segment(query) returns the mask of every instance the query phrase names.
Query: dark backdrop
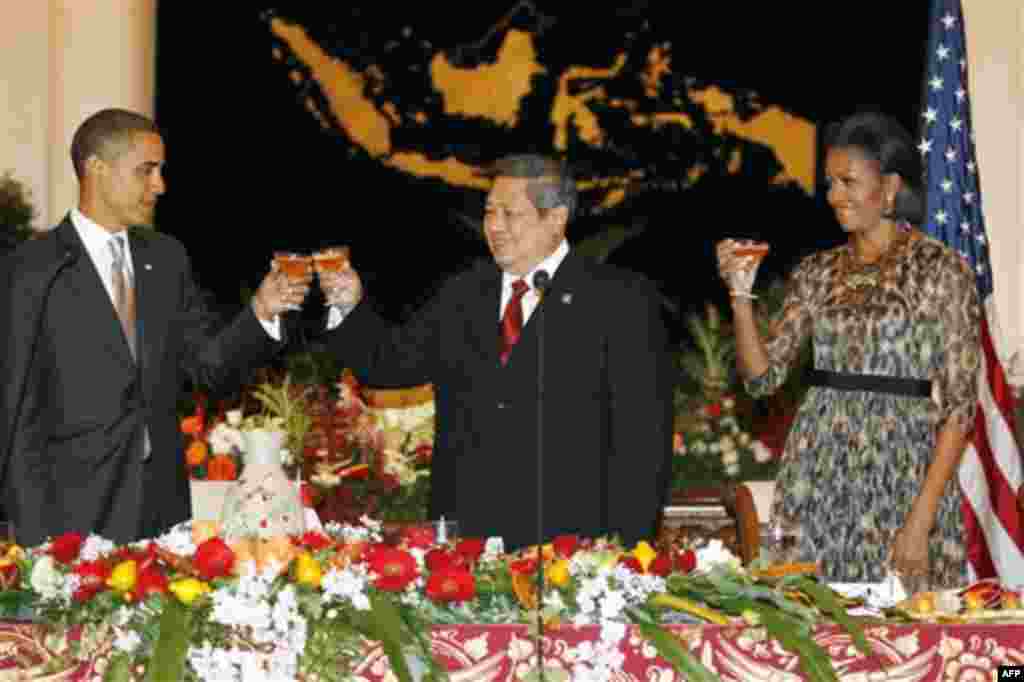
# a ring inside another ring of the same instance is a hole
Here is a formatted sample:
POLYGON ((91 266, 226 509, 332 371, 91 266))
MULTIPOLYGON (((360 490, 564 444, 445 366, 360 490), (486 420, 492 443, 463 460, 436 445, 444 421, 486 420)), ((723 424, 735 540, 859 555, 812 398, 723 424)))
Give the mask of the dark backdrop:
MULTIPOLYGON (((242 289, 258 285, 274 248, 309 249, 332 243, 350 243, 354 261, 386 308, 398 316, 418 304, 446 274, 487 253, 479 237, 452 223, 445 187, 410 181, 394 171, 350 161, 341 139, 324 131, 303 106, 283 67, 271 57, 272 38, 261 13, 270 8, 302 17, 306 27, 327 34, 347 28, 354 10, 373 41, 409 26, 442 48, 478 40, 514 3, 420 3, 415 10, 404 3, 159 2, 156 113, 168 143, 167 192, 157 211, 157 227, 182 239, 193 258, 198 280, 227 308, 240 302, 242 289)), ((742 2, 635 3, 601 10, 598 3, 558 3, 553 15, 563 30, 560 48, 570 54, 642 15, 672 39, 673 68, 712 83, 756 90, 764 100, 821 125, 860 108, 879 108, 894 115, 916 134, 928 2, 921 0, 854 3, 742 2)), ((655 195, 631 208, 650 219, 648 233, 618 249, 611 260, 655 277, 668 299, 684 310, 723 293, 714 275, 713 243, 726 234, 768 238, 774 249, 764 267, 769 277, 785 273, 801 255, 836 243, 843 238, 819 191, 813 199, 738 176, 701 184, 700 191, 655 195)))

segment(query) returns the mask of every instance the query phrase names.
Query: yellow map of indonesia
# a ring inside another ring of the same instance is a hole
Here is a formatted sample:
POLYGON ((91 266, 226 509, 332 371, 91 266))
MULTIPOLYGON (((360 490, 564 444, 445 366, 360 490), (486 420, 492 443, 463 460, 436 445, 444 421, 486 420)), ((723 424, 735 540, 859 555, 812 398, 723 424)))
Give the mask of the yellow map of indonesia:
MULTIPOLYGON (((274 17, 269 24, 272 31, 307 68, 349 139, 379 162, 415 176, 438 178, 454 186, 484 189, 488 181, 476 175, 478 169, 455 158, 432 159, 419 152, 392 148, 392 131, 399 123, 398 111, 391 102, 378 106, 365 93, 374 93, 387 76, 371 66, 364 75, 345 62, 328 54, 302 27, 274 17)), ((482 118, 503 126, 516 127, 520 113, 520 102, 531 91, 531 78, 547 71, 539 62, 532 34, 511 28, 504 35, 493 64, 483 64, 471 69, 454 66, 440 50, 429 62, 430 81, 442 99, 445 114, 482 118)), ((770 106, 745 122, 737 115, 731 95, 714 86, 688 92, 690 99, 703 107, 717 134, 727 134, 772 148, 782 168, 774 182, 797 182, 808 194, 813 193, 815 169, 815 127, 809 122, 770 106)), ((556 149, 565 150, 572 133, 584 143, 600 148, 607 137, 589 103, 595 100, 630 111, 632 125, 652 129, 667 126, 693 127, 688 115, 682 111, 638 114, 635 101, 609 99, 601 83, 618 75, 628 56, 621 52, 609 68, 571 67, 561 74, 550 114, 556 149), (570 84, 585 80, 590 86, 571 93, 570 84)), ((608 209, 625 199, 625 183, 644 180, 635 176, 628 178, 608 177, 581 183, 581 191, 597 191, 599 204, 608 209)), ((650 51, 643 79, 647 96, 657 96, 661 75, 671 72, 670 45, 664 44, 650 51)), ((741 159, 737 148, 728 166, 730 172, 738 172, 741 159)), ((328 127, 311 98, 306 101, 307 108, 328 127)), ((298 68, 291 75, 298 85, 307 77, 298 68)), ((697 181, 703 169, 691 168, 689 181, 697 181)), ((414 114, 421 124, 429 120, 426 112, 414 114)))

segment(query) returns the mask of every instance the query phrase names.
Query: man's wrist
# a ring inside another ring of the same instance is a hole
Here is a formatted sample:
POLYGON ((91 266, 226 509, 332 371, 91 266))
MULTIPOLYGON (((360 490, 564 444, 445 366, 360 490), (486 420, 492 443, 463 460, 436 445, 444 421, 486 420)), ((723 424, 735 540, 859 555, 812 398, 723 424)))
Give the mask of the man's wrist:
POLYGON ((274 317, 273 313, 261 302, 258 296, 254 296, 251 300, 251 305, 253 312, 258 319, 265 322, 271 322, 274 317))

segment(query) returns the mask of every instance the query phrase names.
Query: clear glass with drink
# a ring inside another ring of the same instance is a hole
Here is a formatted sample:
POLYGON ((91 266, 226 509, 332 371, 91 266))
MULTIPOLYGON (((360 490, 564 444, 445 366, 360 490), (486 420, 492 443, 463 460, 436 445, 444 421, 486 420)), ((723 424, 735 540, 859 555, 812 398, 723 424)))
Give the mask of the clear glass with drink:
POLYGON ((349 263, 349 247, 345 246, 337 246, 323 249, 314 253, 312 257, 314 267, 317 273, 332 273, 341 271, 349 263))
MULTIPOLYGON (((277 269, 285 274, 288 279, 296 283, 304 281, 312 272, 313 260, 311 256, 293 252, 282 252, 274 252, 274 261, 277 269)), ((288 307, 292 310, 299 310, 302 306, 297 305, 288 307)))

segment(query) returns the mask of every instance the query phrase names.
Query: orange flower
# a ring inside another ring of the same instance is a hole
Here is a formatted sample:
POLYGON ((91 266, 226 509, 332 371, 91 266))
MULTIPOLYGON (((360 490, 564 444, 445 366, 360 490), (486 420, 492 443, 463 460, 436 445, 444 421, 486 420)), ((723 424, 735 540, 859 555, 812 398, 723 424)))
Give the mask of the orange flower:
POLYGON ((186 450, 186 462, 191 467, 195 467, 204 463, 208 455, 208 447, 205 442, 198 440, 193 440, 186 450))
POLYGON ((234 460, 231 456, 224 454, 217 454, 211 458, 207 467, 207 479, 215 481, 228 481, 237 479, 237 467, 234 460))
POLYGON ((198 414, 183 418, 179 429, 185 434, 193 436, 197 436, 202 433, 204 426, 204 420, 202 414, 198 414))

